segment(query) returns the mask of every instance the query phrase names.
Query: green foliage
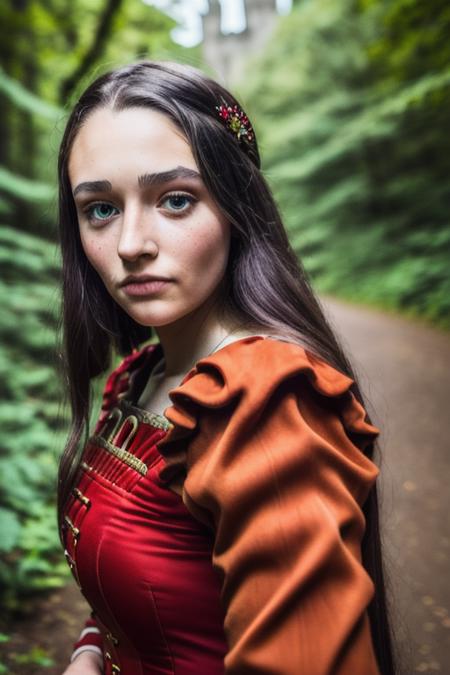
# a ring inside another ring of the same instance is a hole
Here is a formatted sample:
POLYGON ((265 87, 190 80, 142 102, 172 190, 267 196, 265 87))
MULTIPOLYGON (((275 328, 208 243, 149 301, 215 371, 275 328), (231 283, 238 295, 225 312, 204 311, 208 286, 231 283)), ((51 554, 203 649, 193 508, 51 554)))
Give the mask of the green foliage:
POLYGON ((26 89, 17 81, 8 76, 0 66, 0 91, 8 97, 17 107, 39 116, 52 120, 58 119, 62 113, 61 109, 48 103, 44 100, 33 94, 26 89))
POLYGON ((2 534, 0 545, 0 552, 8 552, 16 546, 19 540, 21 528, 17 514, 13 511, 0 507, 0 530, 2 534))
POLYGON ((22 230, 36 231, 36 220, 39 219, 39 230, 46 238, 53 235, 51 224, 55 217, 51 210, 53 206, 57 150, 67 114, 80 91, 96 76, 113 67, 140 58, 170 58, 200 61, 199 49, 188 50, 172 43, 169 33, 175 22, 165 14, 139 0, 77 0, 68 4, 60 0, 34 0, 26 3, 0 3, 0 104, 2 108, 0 155, 0 213, 11 215, 9 222, 20 221, 22 230), (46 209, 39 211, 23 207, 23 200, 33 204, 41 203, 46 209), (105 31, 104 17, 109 6, 115 6, 105 31))
MULTIPOLYGON (((19 608, 25 595, 60 586, 71 576, 58 539, 56 519, 56 479, 58 459, 64 444, 67 427, 60 408, 64 397, 57 375, 56 331, 59 307, 59 258, 55 241, 56 170, 57 150, 71 103, 90 80, 111 67, 145 57, 200 61, 198 49, 187 50, 172 43, 169 33, 174 20, 139 0, 76 0, 72 2, 32 0, 25 3, 0 3, 0 103, 2 110, 0 137, 0 264, 0 301, 2 309, 0 324, 0 511, 0 602, 4 611, 19 608)), ((46 655, 31 651, 16 662, 49 665, 46 655)), ((100 382, 93 388, 98 392, 100 382)))
POLYGON ((5 168, 0 166, 0 189, 18 198, 35 203, 43 201, 45 202, 55 196, 55 190, 52 186, 25 178, 16 175, 9 171, 5 168))
POLYGON ((34 645, 29 651, 22 653, 15 653, 10 656, 11 660, 14 664, 21 665, 34 665, 46 668, 54 665, 54 660, 50 658, 46 650, 34 645))
MULTIPOLYGON (((4 643, 6 643, 10 641, 10 637, 9 636, 5 634, 0 632, 0 646, 4 643)), ((8 669, 6 665, 0 661, 0 675, 4 673, 8 673, 8 669)))
POLYGON ((2 534, 0 545, 0 582, 2 601, 6 607, 13 608, 22 593, 58 586, 67 578, 67 570, 61 554, 57 532, 54 503, 56 487, 56 448, 61 445, 64 426, 59 409, 61 394, 55 374, 55 341, 58 271, 59 263, 54 244, 4 225, 0 230, 0 262, 2 269, 0 296, 3 311, 0 326, 0 340, 3 346, 0 356, 1 401, 0 406, 0 527, 2 534))
POLYGON ((448 38, 450 31, 450 8, 446 0, 433 0, 424 4, 413 0, 397 0, 393 2, 374 0, 361 0, 361 6, 365 14, 374 22, 379 22, 380 28, 367 48, 371 63, 377 67, 377 83, 385 90, 395 90, 399 82, 418 81, 425 73, 440 72, 448 68, 450 61, 450 44, 448 38))
POLYGON ((236 86, 254 122, 263 156, 265 172, 281 208, 292 242, 319 290, 412 313, 450 327, 449 213, 450 125, 448 114, 450 99, 450 48, 448 39, 450 16, 448 4, 437 0, 424 4, 413 0, 318 0, 297 3, 291 15, 280 21, 276 35, 263 55, 249 64, 242 84, 236 86))

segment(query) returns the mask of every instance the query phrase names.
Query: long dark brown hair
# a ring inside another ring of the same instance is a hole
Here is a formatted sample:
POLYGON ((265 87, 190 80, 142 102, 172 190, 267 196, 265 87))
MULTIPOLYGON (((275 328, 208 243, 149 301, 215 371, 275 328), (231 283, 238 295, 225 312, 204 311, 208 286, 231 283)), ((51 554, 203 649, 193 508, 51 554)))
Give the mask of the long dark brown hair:
MULTIPOLYGON (((352 390, 359 401, 365 405, 355 374, 312 289, 302 265, 290 244, 271 191, 260 169, 260 159, 256 140, 248 147, 239 142, 218 117, 216 106, 224 102, 232 106, 239 103, 230 92, 195 68, 168 61, 141 61, 101 75, 84 91, 70 115, 61 144, 58 164, 59 186, 59 221, 62 252, 63 296, 62 330, 63 336, 63 364, 72 413, 72 427, 60 464, 58 490, 58 511, 60 524, 67 499, 72 488, 88 426, 92 379, 105 372, 110 365, 112 352, 126 354, 152 336, 152 330, 136 323, 112 299, 95 271, 88 262, 81 245, 77 216, 68 174, 69 155, 76 135, 91 113, 98 108, 107 107, 117 111, 135 107, 149 108, 163 113, 181 130, 187 139, 206 188, 230 223, 232 234, 228 266, 225 278, 225 300, 227 311, 243 325, 261 325, 300 343, 355 381, 352 390)), ((382 675, 394 674, 393 658, 381 550, 376 483, 363 507, 367 527, 362 543, 362 562, 375 583, 375 595, 368 609, 374 646, 382 675)), ((373 458, 374 446, 366 450, 369 458, 373 458)))

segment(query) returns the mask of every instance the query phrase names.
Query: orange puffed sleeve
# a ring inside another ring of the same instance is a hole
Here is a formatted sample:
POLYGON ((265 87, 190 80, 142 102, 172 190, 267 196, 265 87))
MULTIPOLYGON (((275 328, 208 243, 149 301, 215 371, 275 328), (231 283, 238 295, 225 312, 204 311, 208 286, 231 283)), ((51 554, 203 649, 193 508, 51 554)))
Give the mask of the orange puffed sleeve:
POLYGON ((225 661, 225 675, 375 675, 379 673, 371 639, 367 608, 374 594, 374 584, 362 565, 360 545, 366 522, 361 508, 380 470, 365 454, 380 431, 366 421, 366 412, 350 390, 353 381, 298 345, 276 339, 254 336, 237 341, 199 361, 170 396, 173 403, 164 413, 174 425, 158 446, 166 461, 161 476, 169 484, 180 471, 184 472, 183 500, 193 515, 209 525, 215 533, 213 563, 222 579, 222 601, 225 612, 224 626, 229 648, 225 661))

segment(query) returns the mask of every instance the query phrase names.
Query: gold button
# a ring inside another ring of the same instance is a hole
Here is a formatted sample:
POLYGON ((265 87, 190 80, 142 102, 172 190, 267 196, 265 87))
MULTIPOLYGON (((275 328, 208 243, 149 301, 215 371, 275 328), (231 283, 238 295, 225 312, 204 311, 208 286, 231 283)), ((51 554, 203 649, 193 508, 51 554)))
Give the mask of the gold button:
POLYGON ((74 526, 74 525, 69 516, 65 515, 64 517, 64 521, 71 531, 73 535, 75 542, 78 540, 80 534, 80 530, 74 526))
POLYGON ((111 669, 112 669, 112 673, 120 673, 121 671, 120 667, 116 664, 112 664, 111 669))
POLYGON ((87 507, 85 508, 89 508, 91 504, 90 499, 85 496, 78 488, 74 488, 73 490, 73 494, 87 507))
POLYGON ((75 565, 75 563, 73 559, 70 555, 66 548, 64 551, 64 554, 69 565, 70 569, 73 569, 75 565))
POLYGON ((119 644, 119 640, 110 632, 107 632, 107 639, 111 641, 113 644, 117 646, 119 644))

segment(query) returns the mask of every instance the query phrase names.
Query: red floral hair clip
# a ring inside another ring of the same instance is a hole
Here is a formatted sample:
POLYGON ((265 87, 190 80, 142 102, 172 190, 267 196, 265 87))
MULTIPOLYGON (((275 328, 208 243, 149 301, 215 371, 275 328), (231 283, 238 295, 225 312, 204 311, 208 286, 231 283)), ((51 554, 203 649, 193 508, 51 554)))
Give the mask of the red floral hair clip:
POLYGON ((253 129, 247 116, 237 105, 232 106, 226 105, 215 106, 220 118, 224 121, 226 126, 230 131, 238 140, 238 141, 245 140, 252 144, 255 137, 253 129))

